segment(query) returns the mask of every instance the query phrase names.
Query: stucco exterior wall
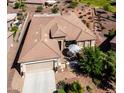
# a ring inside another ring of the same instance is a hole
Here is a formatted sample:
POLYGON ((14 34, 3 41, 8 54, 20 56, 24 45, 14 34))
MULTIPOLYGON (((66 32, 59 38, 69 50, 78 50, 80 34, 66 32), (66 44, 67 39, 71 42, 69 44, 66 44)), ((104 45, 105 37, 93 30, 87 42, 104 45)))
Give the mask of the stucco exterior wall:
POLYGON ((91 42, 91 46, 94 47, 95 45, 95 40, 92 40, 91 42))
POLYGON ((82 48, 92 46, 92 47, 95 46, 95 40, 90 40, 86 41, 84 41, 76 42, 78 43, 76 44, 82 48))
POLYGON ((51 60, 47 60, 37 61, 25 63, 21 63, 21 73, 22 71, 24 76, 25 74, 25 72, 38 71, 42 70, 55 69, 53 68, 59 66, 60 60, 58 59, 49 59, 51 60))

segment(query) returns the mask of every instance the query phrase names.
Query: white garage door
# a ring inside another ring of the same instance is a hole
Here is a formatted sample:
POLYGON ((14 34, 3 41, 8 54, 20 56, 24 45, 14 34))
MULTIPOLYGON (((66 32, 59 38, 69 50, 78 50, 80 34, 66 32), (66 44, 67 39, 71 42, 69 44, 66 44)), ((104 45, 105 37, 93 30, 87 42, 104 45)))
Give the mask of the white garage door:
POLYGON ((54 66, 53 61, 46 61, 48 62, 43 62, 37 63, 27 64, 26 67, 26 72, 31 72, 45 70, 52 70, 53 68, 53 64, 54 66))

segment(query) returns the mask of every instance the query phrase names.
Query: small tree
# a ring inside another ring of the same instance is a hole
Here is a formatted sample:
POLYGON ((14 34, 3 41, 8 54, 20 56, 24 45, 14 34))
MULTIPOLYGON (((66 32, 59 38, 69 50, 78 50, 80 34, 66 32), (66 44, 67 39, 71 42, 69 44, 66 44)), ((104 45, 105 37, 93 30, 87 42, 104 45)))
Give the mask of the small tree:
POLYGON ((39 6, 37 6, 36 12, 42 12, 43 8, 43 6, 41 5, 39 6))
POLYGON ((15 37, 17 30, 18 32, 18 27, 17 26, 13 26, 11 29, 11 32, 13 32, 13 37, 15 37))
POLYGON ((26 6, 23 0, 18 0, 20 1, 15 2, 14 7, 16 9, 22 9, 22 11, 25 11, 26 10, 26 6))
POLYGON ((78 63, 79 61, 78 66, 77 71, 80 71, 80 73, 86 74, 91 76, 93 78, 93 82, 98 86, 101 86, 103 82, 107 82, 109 85, 109 83, 112 79, 114 82, 116 78, 115 77, 116 71, 116 67, 115 60, 116 62, 115 53, 116 52, 112 51, 112 50, 105 53, 103 52, 98 48, 86 47, 88 48, 84 48, 78 59, 78 63))
POLYGON ((108 80, 114 80, 115 81, 116 67, 116 62, 115 64, 116 58, 116 56, 114 51, 111 50, 106 53, 107 57, 106 55, 106 60, 104 61, 104 65, 105 69, 104 67, 104 74, 105 72, 104 76, 106 76, 108 80))
POLYGON ((90 75, 97 76, 101 76, 102 72, 102 60, 103 60, 105 55, 102 53, 104 52, 102 52, 97 48, 87 47, 89 48, 84 48, 83 53, 80 58, 79 61, 79 67, 81 68, 79 68, 81 71, 90 75))

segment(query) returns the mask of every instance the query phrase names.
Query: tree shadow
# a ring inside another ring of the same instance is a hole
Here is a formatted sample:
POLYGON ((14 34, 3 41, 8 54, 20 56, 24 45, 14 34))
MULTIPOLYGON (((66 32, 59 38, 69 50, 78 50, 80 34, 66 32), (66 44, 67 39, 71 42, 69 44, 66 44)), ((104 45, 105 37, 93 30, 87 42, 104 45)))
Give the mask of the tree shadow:
POLYGON ((67 53, 69 50, 70 49, 67 48, 63 49, 62 54, 67 57, 68 57, 67 53))
POLYGON ((18 60, 20 56, 23 46, 27 33, 31 22, 31 19, 28 23, 27 27, 22 40, 18 50, 15 58, 12 66, 11 69, 15 68, 20 75, 21 70, 20 69, 20 63, 18 63, 18 60))
POLYGON ((113 36, 107 37, 107 38, 99 47, 103 52, 107 52, 107 51, 111 50, 111 45, 110 41, 116 36, 114 34, 113 36))
POLYGON ((99 76, 88 74, 86 74, 88 73, 80 69, 80 67, 77 63, 72 69, 74 73, 78 76, 91 77, 94 84, 99 88, 100 88, 104 90, 109 90, 107 89, 115 90, 115 89, 112 84, 113 83, 111 82, 115 80, 112 80, 109 78, 110 76, 109 75, 99 76), (97 80, 95 84, 94 78, 95 79, 97 80))

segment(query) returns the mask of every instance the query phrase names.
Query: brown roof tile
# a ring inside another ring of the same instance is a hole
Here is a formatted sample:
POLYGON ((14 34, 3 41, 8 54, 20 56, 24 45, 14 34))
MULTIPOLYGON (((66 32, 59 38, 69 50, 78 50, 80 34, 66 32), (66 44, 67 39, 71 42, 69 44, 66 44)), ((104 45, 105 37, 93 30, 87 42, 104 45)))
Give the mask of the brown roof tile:
POLYGON ((71 15, 53 16, 35 16, 33 17, 27 34, 22 50, 20 55, 19 60, 20 63, 23 62, 33 61, 40 60, 56 58, 60 57, 60 52, 57 40, 53 39, 50 39, 50 31, 52 31, 51 34, 56 37, 66 36, 65 37, 65 39, 68 40, 78 40, 76 41, 88 40, 95 39, 95 35, 79 20, 76 16, 72 14, 73 15, 69 14, 71 15))

